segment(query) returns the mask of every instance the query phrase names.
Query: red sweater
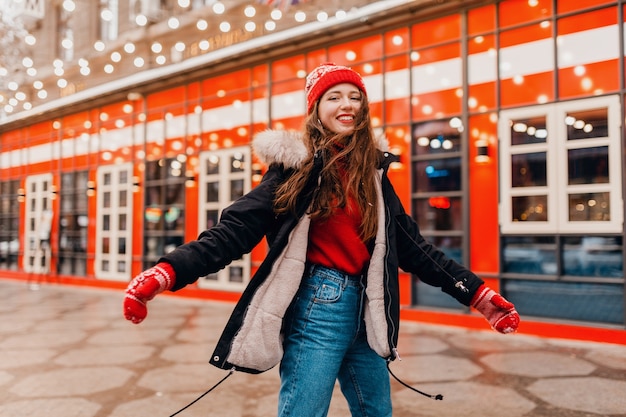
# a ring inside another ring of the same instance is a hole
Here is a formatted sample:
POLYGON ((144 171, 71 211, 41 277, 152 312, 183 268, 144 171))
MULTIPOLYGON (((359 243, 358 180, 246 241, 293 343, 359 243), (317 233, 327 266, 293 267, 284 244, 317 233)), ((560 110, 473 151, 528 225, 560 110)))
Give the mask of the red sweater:
POLYGON ((336 208, 332 217, 326 221, 318 220, 312 221, 311 225, 307 255, 308 262, 336 269, 351 275, 358 275, 362 273, 370 258, 369 252, 366 245, 359 237, 359 231, 362 218, 358 207, 354 204, 354 200, 350 199, 349 203, 354 209, 348 212, 347 207, 341 208, 336 208))

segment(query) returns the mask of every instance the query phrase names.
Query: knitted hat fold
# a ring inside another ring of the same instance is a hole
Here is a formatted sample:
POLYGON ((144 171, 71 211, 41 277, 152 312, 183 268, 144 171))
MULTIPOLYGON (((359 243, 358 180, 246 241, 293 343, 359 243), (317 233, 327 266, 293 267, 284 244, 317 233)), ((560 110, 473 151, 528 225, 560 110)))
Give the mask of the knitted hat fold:
POLYGON ((307 113, 310 113, 316 101, 320 99, 323 94, 330 88, 338 84, 345 83, 349 83, 353 84, 367 96, 366 89, 362 77, 357 72, 346 66, 337 65, 334 63, 323 63, 310 72, 306 79, 305 89, 307 104, 307 113))

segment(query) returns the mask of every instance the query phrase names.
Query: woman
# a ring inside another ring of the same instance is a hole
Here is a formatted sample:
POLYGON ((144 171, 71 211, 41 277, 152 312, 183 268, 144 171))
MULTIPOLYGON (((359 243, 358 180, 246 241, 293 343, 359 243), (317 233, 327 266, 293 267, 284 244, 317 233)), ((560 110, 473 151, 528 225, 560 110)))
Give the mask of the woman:
POLYGON ((348 67, 327 63, 316 68, 306 79, 307 116, 303 133, 266 131, 256 135, 253 144, 255 152, 269 167, 260 184, 225 210, 216 226, 201 233, 197 240, 184 244, 162 258, 157 265, 134 278, 128 287, 124 304, 125 317, 137 324, 146 317, 146 302, 164 290, 176 291, 207 274, 215 272, 252 250, 265 235, 269 244, 268 254, 239 300, 214 351, 211 363, 221 368, 257 373, 267 370, 280 363, 279 417, 318 417, 327 415, 334 384, 338 380, 353 416, 392 416, 388 362, 398 357, 399 300, 398 269, 418 275, 422 281, 440 288, 463 304, 473 306, 484 315, 494 329, 506 334, 517 329, 519 317, 512 304, 486 286, 480 278, 448 257, 421 236, 416 222, 406 213, 387 176, 388 166, 398 158, 381 149, 385 145, 376 142, 372 131, 366 88, 360 75, 348 67))

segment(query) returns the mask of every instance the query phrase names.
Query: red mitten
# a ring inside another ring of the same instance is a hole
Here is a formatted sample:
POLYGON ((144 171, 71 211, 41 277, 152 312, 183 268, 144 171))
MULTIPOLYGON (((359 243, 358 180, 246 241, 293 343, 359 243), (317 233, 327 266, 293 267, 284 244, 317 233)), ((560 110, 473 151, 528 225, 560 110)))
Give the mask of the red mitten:
POLYGON ((136 324, 144 320, 147 315, 147 301, 151 300, 158 294, 173 287, 175 282, 175 273, 172 266, 169 263, 161 262, 141 273, 130 282, 126 290, 126 294, 123 304, 124 315, 126 319, 136 324))
POLYGON ((520 322, 520 318, 513 304, 505 299, 504 297, 483 284, 476 292, 470 304, 483 314, 492 327, 492 328, 501 333, 510 333, 516 331, 520 322))

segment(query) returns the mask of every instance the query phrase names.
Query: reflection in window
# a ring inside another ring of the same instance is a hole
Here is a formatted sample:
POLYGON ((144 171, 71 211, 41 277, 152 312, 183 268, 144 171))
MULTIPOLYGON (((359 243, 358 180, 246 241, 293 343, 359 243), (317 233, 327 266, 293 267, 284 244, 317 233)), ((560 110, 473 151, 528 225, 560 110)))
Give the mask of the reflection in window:
POLYGON ((538 143, 545 143, 548 136, 548 131, 546 125, 546 118, 544 115, 539 117, 511 120, 510 123, 511 145, 518 145, 538 143))
POLYGON ((546 154, 545 152, 536 152, 534 153, 527 153, 511 155, 511 175, 512 187, 522 187, 543 186, 547 186, 547 177, 546 154))
POLYGON ((461 158, 448 158, 446 159, 433 159, 414 163, 413 172, 413 179, 417 192, 439 192, 460 190, 461 186, 461 158))
POLYGON ((557 273, 557 251, 556 238, 552 236, 520 236, 522 237, 511 236, 502 239, 502 271, 508 273, 552 275, 557 273))
POLYGON ((144 263, 146 267, 154 263, 160 256, 171 251, 183 243, 185 222, 185 207, 186 189, 185 184, 186 158, 184 154, 173 158, 165 158, 146 162, 145 181, 146 193, 144 221, 146 238, 144 242, 144 263))
MULTIPOLYGON (((425 238, 441 249, 450 257, 460 263, 464 263, 463 233, 464 227, 463 222, 462 145, 461 136, 464 129, 462 122, 458 117, 448 119, 429 121, 413 124, 412 131, 411 163, 412 167, 412 197, 411 204, 412 214, 425 238)), ((413 276, 414 302, 420 305, 459 308, 458 302, 456 306, 439 290, 421 282, 418 276, 413 276)))
POLYGON ((563 238, 563 274, 574 276, 609 277, 621 278, 623 275, 623 264, 624 260, 622 255, 623 245, 621 236, 610 237, 590 236, 568 236, 563 238))
POLYGON ((416 199, 413 201, 412 212, 415 213, 418 224, 422 232, 441 230, 439 231, 462 230, 461 201, 461 197, 432 196, 432 197, 421 199, 416 199))
POLYGON ((567 140, 573 140, 604 137, 608 137, 608 107, 597 109, 592 109, 575 112, 568 112, 565 119, 565 123, 567 127, 567 140))
POLYGON ((235 173, 236 172, 243 172, 245 168, 245 164, 244 155, 241 153, 235 153, 231 158, 231 172, 235 173))
POLYGON ((548 221, 548 195, 533 195, 531 196, 520 196, 512 197, 512 218, 513 222, 526 221, 544 222, 548 221))
POLYGON ((584 184, 605 183, 609 183, 609 163, 608 146, 601 146, 599 147, 592 147, 568 150, 568 184, 584 184))
POLYGON ((461 144, 461 133, 463 129, 462 122, 457 118, 444 121, 432 121, 415 124, 413 128, 413 133, 412 137, 413 141, 413 155, 428 155, 449 154, 459 152, 461 144))
POLYGON ((19 251, 19 221, 20 217, 19 208, 18 194, 19 184, 19 180, 13 180, 9 181, 0 181, 0 268, 4 269, 17 270, 17 259, 19 251))
POLYGON ((555 318, 616 324, 624 324, 624 290, 623 283, 606 283, 526 280, 511 279, 503 281, 502 288, 509 300, 514 303, 518 311, 524 315, 555 318))
POLYGON ((569 220, 572 221, 611 221, 610 204, 610 193, 606 192, 601 192, 599 193, 576 193, 568 195, 569 207, 569 220))
POLYGON ((59 238, 58 244, 59 250, 57 269, 58 274, 76 275, 85 276, 86 270, 87 228, 88 224, 87 201, 88 197, 86 193, 88 177, 87 170, 78 172, 61 174, 62 187, 60 191, 59 238))

